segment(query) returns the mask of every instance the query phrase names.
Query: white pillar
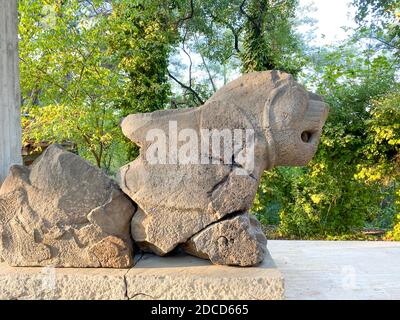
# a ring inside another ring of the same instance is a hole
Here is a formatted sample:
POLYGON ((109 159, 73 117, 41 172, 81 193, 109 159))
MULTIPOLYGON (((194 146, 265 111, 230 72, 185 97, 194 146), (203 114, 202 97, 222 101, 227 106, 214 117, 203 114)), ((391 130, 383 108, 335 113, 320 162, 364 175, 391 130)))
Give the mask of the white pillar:
POLYGON ((9 167, 13 164, 19 164, 22 162, 21 155, 21 142, 20 95, 18 45, 17 33, 18 27, 17 4, 17 0, 0 0, 0 186, 8 173, 9 167))

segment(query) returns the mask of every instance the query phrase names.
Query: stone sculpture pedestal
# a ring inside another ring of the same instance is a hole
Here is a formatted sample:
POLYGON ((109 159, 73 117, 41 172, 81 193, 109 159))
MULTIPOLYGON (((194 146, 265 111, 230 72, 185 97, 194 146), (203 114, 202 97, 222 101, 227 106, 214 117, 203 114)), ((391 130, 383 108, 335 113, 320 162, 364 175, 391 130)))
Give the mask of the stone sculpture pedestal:
POLYGON ((79 269, 73 268, 10 267, 0 262, 0 299, 100 299, 104 300, 113 299, 123 300, 130 299, 140 300, 145 299, 198 300, 243 299, 272 300, 284 298, 284 280, 282 274, 278 271, 269 253, 261 265, 249 268, 244 268, 212 265, 209 261, 186 255, 178 255, 167 257, 160 257, 150 254, 146 254, 141 257, 137 256, 135 267, 130 269, 83 268, 79 269))

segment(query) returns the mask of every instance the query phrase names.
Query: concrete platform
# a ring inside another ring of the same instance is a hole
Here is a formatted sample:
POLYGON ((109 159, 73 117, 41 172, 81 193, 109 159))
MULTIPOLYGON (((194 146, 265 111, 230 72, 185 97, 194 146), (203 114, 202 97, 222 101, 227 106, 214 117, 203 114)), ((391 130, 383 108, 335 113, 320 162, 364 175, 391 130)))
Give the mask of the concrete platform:
POLYGON ((340 299, 400 299, 400 242, 333 241, 268 241, 268 248, 279 270, 283 273, 285 280, 285 298, 290 299, 327 299, 331 300, 340 299))
POLYGON ((137 262, 134 268, 126 270, 106 269, 32 268, 10 267, 3 263, 0 264, 0 299, 144 299, 242 299, 282 299, 284 295, 284 287, 282 274, 278 270, 269 256, 261 266, 250 268, 241 268, 221 266, 215 266, 204 260, 189 256, 179 256, 159 258, 153 255, 144 255, 137 262))

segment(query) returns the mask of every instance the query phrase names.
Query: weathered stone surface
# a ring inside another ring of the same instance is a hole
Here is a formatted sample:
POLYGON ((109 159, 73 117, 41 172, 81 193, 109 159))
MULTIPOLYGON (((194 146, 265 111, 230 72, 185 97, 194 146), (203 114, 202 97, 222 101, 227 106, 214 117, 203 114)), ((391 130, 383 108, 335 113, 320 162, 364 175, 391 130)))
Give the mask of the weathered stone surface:
POLYGON ((117 184, 96 168, 78 156, 53 145, 48 148, 38 160, 29 168, 21 166, 13 166, 10 171, 0 190, 0 252, 6 263, 16 266, 97 267, 125 268, 132 266, 132 246, 129 229, 130 221, 135 209, 134 203, 119 189, 117 184))
POLYGON ((266 250, 267 240, 257 219, 252 215, 247 213, 237 215, 231 218, 214 223, 191 238, 183 245, 183 249, 188 253, 202 258, 211 260, 214 264, 225 265, 251 266, 259 263, 263 260, 266 250))
POLYGON ((5 263, 0 263, 0 300, 107 300, 122 300, 127 299, 126 294, 126 286, 124 277, 129 270, 115 269, 91 268, 63 268, 41 267, 13 267, 9 266, 5 263))
POLYGON ((269 254, 261 265, 254 268, 241 268, 211 265, 209 261, 186 255, 180 255, 161 258, 151 254, 146 254, 136 263, 135 267, 127 270, 95 268, 86 269, 40 267, 11 267, 4 263, 0 263, 0 299, 114 299, 118 300, 129 299, 137 300, 144 299, 173 299, 177 300, 226 299, 284 299, 284 280, 282 275, 276 268, 269 254))
POLYGON ((190 300, 247 300, 278 300, 284 298, 284 280, 282 275, 276 267, 267 250, 266 256, 263 263, 254 268, 241 268, 226 266, 216 266, 207 261, 194 257, 182 255, 163 257, 158 257, 148 253, 127 273, 126 278, 128 290, 127 294, 129 299, 140 300, 156 299, 161 300, 179 300, 183 299, 190 300))
POLYGON ((320 97, 308 92, 287 74, 275 71, 247 74, 230 83, 217 92, 202 107, 189 109, 158 111, 153 113, 131 115, 124 119, 121 126, 125 135, 141 147, 140 156, 133 162, 120 169, 120 186, 141 208, 132 220, 132 235, 141 248, 163 255, 171 251, 211 224, 235 213, 248 211, 252 205, 263 171, 281 165, 305 165, 315 153, 328 110, 326 105, 320 97), (253 130, 255 143, 242 137, 243 145, 241 149, 229 148, 220 141, 215 144, 220 146, 221 154, 213 154, 210 147, 203 148, 204 129, 233 132, 235 130, 253 130), (166 133, 168 144, 166 150, 154 146, 156 132, 166 133), (188 162, 179 162, 187 149, 191 140, 200 152, 196 153, 188 152, 188 162), (154 153, 162 154, 166 152, 165 162, 150 161, 148 156, 154 153), (251 146, 254 146, 254 157, 251 157, 251 146), (169 143, 177 139, 177 147, 169 143), (199 161, 210 158, 212 163, 199 161), (190 134, 195 131, 195 138, 190 134))

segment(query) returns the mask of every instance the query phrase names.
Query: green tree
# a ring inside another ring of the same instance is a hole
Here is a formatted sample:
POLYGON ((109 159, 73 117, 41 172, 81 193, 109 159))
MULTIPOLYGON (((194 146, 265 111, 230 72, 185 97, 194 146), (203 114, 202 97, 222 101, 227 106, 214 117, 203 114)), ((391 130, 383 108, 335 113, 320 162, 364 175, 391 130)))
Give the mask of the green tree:
POLYGON ((169 101, 170 93, 170 84, 168 80, 168 67, 170 52, 178 37, 176 22, 174 18, 174 12, 176 8, 174 1, 160 1, 140 0, 136 1, 121 0, 115 1, 112 14, 109 20, 111 30, 108 37, 109 45, 108 49, 119 69, 128 76, 129 81, 122 84, 124 92, 118 102, 118 107, 122 110, 124 115, 137 112, 150 112, 165 108, 169 101))
POLYGON ((294 236, 304 238, 320 238, 350 234, 366 226, 387 227, 382 221, 393 219, 393 210, 382 206, 383 201, 390 198, 392 191, 379 182, 368 183, 357 176, 366 159, 365 150, 371 146, 369 138, 370 121, 373 117, 371 110, 375 100, 391 92, 396 85, 396 75, 390 55, 373 55, 374 49, 368 46, 360 48, 359 43, 353 38, 337 48, 327 48, 319 53, 313 70, 306 79, 306 84, 322 95, 330 106, 330 114, 323 133, 317 155, 307 167, 297 169, 281 168, 266 174, 266 178, 261 186, 255 209, 260 218, 270 222, 272 214, 280 216, 279 233, 284 236, 294 236), (280 204, 274 207, 262 205, 271 202, 280 204))
POLYGON ((124 160, 123 142, 118 124, 122 115, 115 109, 115 102, 120 95, 119 85, 123 78, 113 65, 106 53, 107 45, 104 36, 108 29, 107 18, 110 12, 110 6, 102 1, 52 1, 40 0, 36 1, 20 0, 19 5, 20 24, 19 29, 20 36, 21 82, 23 99, 24 131, 24 141, 42 142, 59 142, 70 141, 76 144, 81 155, 91 160, 98 166, 110 170, 124 160))
POLYGON ((393 51, 399 60, 400 56, 400 0, 353 0, 353 5, 357 8, 356 21, 359 25, 359 32, 365 37, 378 43, 382 47, 393 51))
POLYGON ((380 220, 384 227, 389 228, 394 227, 394 230, 388 234, 388 238, 396 240, 400 240, 399 226, 400 218, 400 107, 399 109, 400 97, 399 88, 373 101, 372 100, 371 118, 367 123, 367 142, 363 150, 365 161, 358 165, 358 172, 355 177, 369 185, 379 183, 382 189, 386 191, 386 195, 381 204, 381 215, 380 220), (394 223, 398 223, 397 227, 394 223))
POLYGON ((275 2, 255 0, 249 0, 247 4, 245 0, 240 4, 240 12, 245 16, 243 44, 243 51, 241 54, 242 66, 243 72, 261 71, 266 70, 279 69, 295 75, 300 71, 300 66, 289 60, 295 60, 293 53, 299 49, 299 42, 293 31, 293 24, 295 16, 295 10, 298 5, 298 0, 290 0, 275 2))
POLYGON ((188 66, 179 66, 176 62, 180 57, 174 61, 176 69, 173 79, 182 89, 183 93, 180 97, 178 104, 188 106, 200 105, 206 100, 221 86, 227 82, 231 75, 237 76, 240 72, 247 72, 274 69, 279 69, 296 75, 304 64, 306 60, 302 54, 303 46, 300 35, 295 32, 296 19, 295 12, 299 1, 291 0, 285 0, 276 2, 256 0, 236 0, 232 1, 224 0, 215 1, 209 0, 193 2, 188 17, 180 27, 180 53, 189 60, 188 66), (200 66, 196 66, 195 60, 201 60, 200 66), (198 77, 199 73, 204 73, 205 77, 198 77))
POLYGON ((76 144, 81 155, 108 171, 113 172, 120 166, 137 155, 137 150, 132 143, 122 136, 119 126, 121 118, 131 113, 153 111, 167 107, 170 96, 170 84, 168 80, 168 66, 170 52, 178 36, 180 5, 180 1, 150 1, 144 0, 132 1, 118 0, 108 1, 94 0, 88 1, 72 0, 55 2, 46 0, 35 1, 21 0, 20 5, 21 62, 22 85, 24 98, 24 140, 36 142, 44 141, 53 142, 71 141, 76 144))
MULTIPOLYGON (((127 76, 126 80, 120 83, 121 94, 115 102, 117 107, 124 116, 134 113, 150 112, 166 108, 170 100, 171 90, 168 75, 168 69, 170 54, 178 38, 178 25, 179 1, 169 0, 165 1, 143 0, 132 1, 128 0, 115 0, 113 4, 113 10, 109 20, 110 31, 108 35, 108 51, 113 63, 121 73, 127 76)), ((138 147, 127 140, 129 159, 135 158, 138 154, 138 147)))

